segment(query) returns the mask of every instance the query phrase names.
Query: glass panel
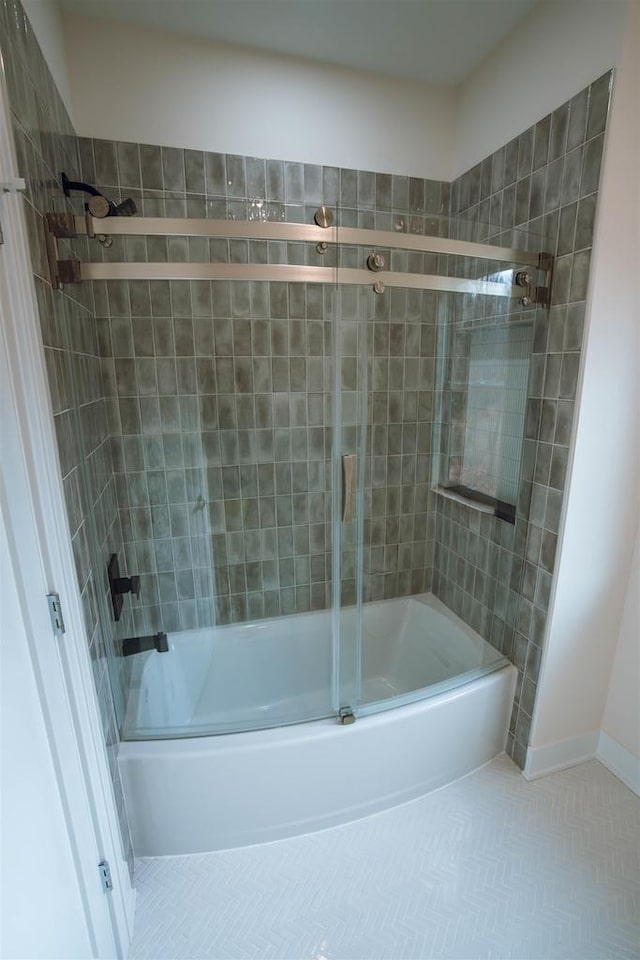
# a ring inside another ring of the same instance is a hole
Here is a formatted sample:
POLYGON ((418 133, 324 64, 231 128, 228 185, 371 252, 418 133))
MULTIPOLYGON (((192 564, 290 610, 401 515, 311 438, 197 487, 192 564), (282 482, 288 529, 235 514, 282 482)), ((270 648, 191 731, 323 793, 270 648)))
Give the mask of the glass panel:
MULTIPOLYGON (((441 317, 439 329, 439 383, 436 437, 434 448, 436 455, 434 482, 451 492, 483 505, 489 513, 499 512, 513 523, 518 498, 531 358, 534 339, 535 308, 524 309, 512 300, 471 294, 457 295, 441 295, 441 317)), ((494 279, 505 278, 512 284, 519 271, 514 266, 480 275, 478 263, 464 259, 458 266, 459 275, 494 279)), ((493 269, 489 263, 484 271, 493 269)))
MULTIPOLYGON (((297 723, 331 715, 336 697, 338 637, 333 613, 332 449, 335 413, 332 357, 337 293, 332 285, 268 282, 155 282, 147 284, 151 317, 136 315, 131 318, 133 340, 154 328, 148 363, 154 368, 151 380, 135 365, 127 391, 140 406, 141 422, 119 438, 126 467, 131 449, 137 458, 135 496, 144 489, 145 505, 132 501, 132 476, 121 477, 120 490, 127 488, 130 542, 126 544, 127 572, 142 573, 141 598, 133 607, 139 634, 167 631, 170 651, 132 656, 124 739, 205 735, 297 723)), ((336 264, 335 249, 322 256, 311 244, 191 239, 188 259, 243 262, 336 264)), ((287 206, 287 218, 309 223, 313 213, 287 206)))
MULTIPOLYGON (((439 656, 433 642, 440 632, 427 629, 424 614, 432 564, 434 531, 430 499, 431 444, 438 298, 433 292, 393 287, 378 296, 370 286, 358 289, 360 319, 367 347, 366 375, 360 381, 367 417, 364 439, 362 490, 364 517, 360 550, 362 620, 360 662, 360 714, 394 704, 407 695, 424 696, 424 688, 441 681, 444 672, 433 669, 439 656)), ((458 672, 459 663, 451 663, 449 673, 458 672)), ((396 264, 399 269, 409 266, 409 261, 396 264)))
MULTIPOLYGON (((515 299, 470 294, 441 294, 438 339, 438 388, 434 429, 434 485, 475 504, 486 511, 514 523, 519 490, 531 356, 534 339, 535 306, 520 306, 515 299)), ((536 269, 468 257, 452 259, 450 269, 457 277, 515 284, 528 273, 533 286, 540 281, 536 269)), ((497 227, 476 224, 473 229, 475 239, 531 252, 543 250, 542 239, 532 231, 521 229, 503 230, 497 227)), ((466 238, 470 228, 464 221, 451 219, 452 236, 466 238)))
MULTIPOLYGON (((431 593, 436 539, 436 488, 443 459, 435 456, 436 451, 452 452, 440 442, 443 429, 448 439, 457 435, 455 379, 463 368, 468 386, 464 400, 465 418, 460 440, 467 457, 460 460, 460 483, 484 487, 486 496, 515 505, 518 499, 521 452, 535 310, 523 308, 509 298, 453 294, 397 288, 375 295, 371 286, 357 289, 361 332, 358 347, 367 358, 358 375, 362 471, 359 478, 364 524, 357 530, 355 603, 343 611, 341 662, 347 679, 359 667, 359 676, 350 681, 352 691, 359 692, 356 712, 363 715, 441 693, 504 666, 508 662, 498 651, 431 593), (449 390, 448 414, 441 414, 442 396, 449 390)), ((517 269, 478 259, 411 255, 390 250, 392 268, 399 271, 440 273, 513 285, 517 269)), ((472 238, 531 249, 532 237, 498 234, 487 226, 472 238)), ((449 236, 466 236, 465 224, 448 222, 449 236)))

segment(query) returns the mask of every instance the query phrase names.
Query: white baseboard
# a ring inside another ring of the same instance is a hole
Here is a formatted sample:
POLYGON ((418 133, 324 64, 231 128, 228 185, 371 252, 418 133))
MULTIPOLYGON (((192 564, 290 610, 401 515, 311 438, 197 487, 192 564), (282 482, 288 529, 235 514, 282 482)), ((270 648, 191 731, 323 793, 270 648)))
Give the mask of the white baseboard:
POLYGON ((533 780, 596 758, 636 794, 640 796, 640 760, 615 740, 602 731, 593 731, 584 735, 537 748, 528 748, 523 776, 528 780, 533 780))
POLYGON ((598 750, 601 731, 597 730, 584 735, 537 748, 528 747, 525 766, 523 773, 527 780, 533 780, 595 758, 598 750))
POLYGON ((640 796, 640 759, 603 731, 600 732, 596 756, 610 771, 637 795, 640 796))

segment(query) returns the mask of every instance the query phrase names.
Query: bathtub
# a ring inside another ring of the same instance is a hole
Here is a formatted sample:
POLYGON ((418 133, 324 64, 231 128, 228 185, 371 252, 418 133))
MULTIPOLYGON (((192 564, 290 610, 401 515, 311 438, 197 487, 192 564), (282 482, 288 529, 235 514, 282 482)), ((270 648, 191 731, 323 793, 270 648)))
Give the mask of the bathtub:
MULTIPOLYGON (((119 759, 136 856, 198 853, 275 840, 332 826, 411 800, 467 773, 504 751, 516 679, 516 668, 430 594, 368 604, 363 616, 361 681, 354 674, 341 692, 352 697, 357 722, 340 726, 332 716, 331 619, 326 611, 169 636, 170 653, 135 657, 119 759)), ((355 610, 342 613, 343 635, 350 641, 355 634, 355 610)))

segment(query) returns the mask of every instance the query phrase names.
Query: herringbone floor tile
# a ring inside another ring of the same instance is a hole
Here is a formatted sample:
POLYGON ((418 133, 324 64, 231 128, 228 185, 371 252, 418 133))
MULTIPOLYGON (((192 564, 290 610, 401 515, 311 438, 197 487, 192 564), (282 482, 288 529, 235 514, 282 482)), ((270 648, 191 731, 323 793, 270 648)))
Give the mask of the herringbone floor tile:
POLYGON ((505 756, 467 777, 419 800, 344 826, 288 840, 205 855, 141 860, 137 864, 138 911, 131 960, 221 960, 247 958, 283 960, 432 960, 436 958, 540 960, 597 960, 640 957, 640 801, 596 760, 529 784, 505 756))

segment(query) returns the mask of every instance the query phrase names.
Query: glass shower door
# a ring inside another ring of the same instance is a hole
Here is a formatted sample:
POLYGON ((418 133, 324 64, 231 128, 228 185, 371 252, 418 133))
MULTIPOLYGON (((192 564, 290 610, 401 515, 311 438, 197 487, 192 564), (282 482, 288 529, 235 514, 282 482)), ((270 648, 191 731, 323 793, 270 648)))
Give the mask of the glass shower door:
MULTIPOLYGON (((438 298, 434 292, 389 285, 376 293, 374 272, 370 284, 342 287, 338 321, 341 333, 339 362, 341 370, 339 400, 341 407, 342 510, 338 532, 341 551, 340 672, 340 707, 348 706, 357 714, 380 709, 429 681, 418 677, 424 666, 424 637, 418 636, 421 611, 409 607, 409 597, 422 597, 430 586, 434 532, 430 509, 431 440, 438 298), (413 630, 417 657, 411 659, 400 645, 413 630), (345 481, 349 469, 353 475, 351 484, 345 481)), ((384 261, 401 271, 407 270, 407 254, 383 250, 384 261)), ((367 255, 360 249, 355 252, 360 261, 367 255)))
MULTIPOLYGON (((415 684, 415 668, 397 648, 406 615, 407 598, 423 594, 429 587, 428 571, 431 563, 433 528, 429 514, 433 391, 437 297, 433 292, 392 286, 376 293, 373 274, 371 284, 348 288, 348 311, 343 308, 342 405, 344 452, 355 455, 354 514, 350 522, 341 524, 342 560, 342 624, 340 657, 343 700, 350 694, 354 710, 362 714, 406 693, 415 684)), ((395 252, 382 251, 386 261, 396 266, 395 252)))
MULTIPOLYGON (((169 633, 170 653, 132 658, 131 701, 139 706, 153 701, 154 708, 132 718, 126 737, 192 736, 271 727, 329 717, 336 712, 340 649, 340 617, 333 611, 335 579, 340 580, 334 549, 334 449, 341 449, 342 424, 335 421, 334 351, 339 293, 334 282, 307 282, 306 266, 335 267, 336 247, 322 255, 311 244, 214 239, 201 252, 199 243, 189 245, 192 261, 247 264, 247 269, 285 262, 297 273, 292 281, 236 279, 171 283, 171 303, 183 304, 179 318, 166 315, 165 326, 179 328, 180 337, 167 338, 176 353, 153 357, 156 365, 192 368, 193 376, 177 399, 192 412, 188 449, 193 453, 186 476, 188 535, 200 534, 212 585, 197 608, 202 618, 187 624, 158 622, 149 626, 169 633)), ((303 223, 309 212, 287 209, 288 216, 303 223)), ((156 354, 164 341, 155 337, 156 354)))
MULTIPOLYGON (((340 546, 340 640, 337 661, 340 673, 337 708, 368 712, 414 688, 414 668, 396 648, 406 615, 407 597, 423 594, 429 587, 433 529, 429 516, 429 491, 437 297, 433 292, 388 286, 379 293, 374 288, 375 276, 371 274, 371 284, 341 287, 339 312, 339 390, 341 445, 334 489, 341 489, 336 539, 340 546)), ((395 254, 384 250, 385 261, 396 265, 395 254)), ((360 262, 366 254, 360 248, 354 252, 360 262)), ((351 251, 344 251, 349 267, 358 265, 348 261, 351 251)))

